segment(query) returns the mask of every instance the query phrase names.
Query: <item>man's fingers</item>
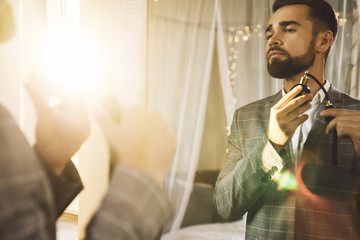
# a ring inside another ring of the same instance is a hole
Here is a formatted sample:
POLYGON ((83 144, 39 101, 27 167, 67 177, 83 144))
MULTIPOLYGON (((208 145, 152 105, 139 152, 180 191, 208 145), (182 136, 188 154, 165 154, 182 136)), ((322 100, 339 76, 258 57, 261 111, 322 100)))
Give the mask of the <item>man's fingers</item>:
POLYGON ((275 103, 275 107, 280 108, 281 108, 287 104, 296 96, 300 93, 302 88, 301 86, 297 86, 288 93, 281 99, 280 100, 276 105, 275 103))
POLYGON ((28 93, 32 101, 35 106, 36 111, 38 116, 42 115, 43 114, 47 115, 49 113, 50 109, 50 108, 46 99, 44 95, 44 93, 41 89, 41 87, 36 83, 31 81, 26 83, 25 84, 24 86, 28 93))
POLYGON ((294 133, 295 131, 295 130, 299 125, 303 123, 307 120, 309 116, 306 114, 304 114, 291 121, 291 125, 292 124, 294 128, 294 133))
POLYGON ((289 110, 291 112, 289 112, 287 117, 289 120, 297 118, 298 116, 302 114, 306 111, 312 107, 310 106, 312 106, 310 102, 307 102, 303 103, 300 107, 294 108, 296 107, 291 106, 289 110))
POLYGON ((331 108, 323 110, 320 114, 323 117, 327 117, 331 116, 335 117, 340 115, 353 116, 360 115, 359 112, 359 111, 350 110, 346 109, 342 109, 331 108))
POLYGON ((337 133, 338 137, 342 138, 346 137, 350 137, 352 139, 360 139, 360 137, 359 130, 355 127, 345 123, 346 125, 338 127, 337 128, 337 133))
POLYGON ((326 109, 319 114, 323 117, 334 117, 334 119, 328 123, 326 129, 326 133, 328 134, 332 132, 336 129, 338 132, 339 137, 342 137, 346 135, 351 136, 355 134, 359 134, 360 130, 360 112, 358 111, 343 109, 326 109), (352 132, 348 130, 354 128, 352 132))
POLYGON ((306 94, 306 95, 298 97, 299 98, 294 99, 287 104, 287 105, 280 109, 274 109, 277 114, 277 116, 278 120, 282 119, 282 121, 290 122, 291 121, 296 118, 307 110, 311 108, 311 102, 307 102, 312 98, 312 94, 306 94))
POLYGON ((339 137, 348 137, 346 136, 353 138, 360 138, 360 127, 357 123, 356 125, 356 120, 349 118, 341 117, 337 117, 328 123, 328 124, 326 128, 326 133, 329 134, 336 130, 339 137))
POLYGON ((106 135, 108 135, 113 130, 118 127, 118 125, 104 109, 100 108, 99 108, 95 110, 94 115, 95 118, 106 135))
POLYGON ((306 94, 301 96, 300 96, 294 99, 293 99, 284 106, 287 110, 289 112, 290 112, 302 106, 308 102, 310 102, 313 96, 312 94, 306 94))

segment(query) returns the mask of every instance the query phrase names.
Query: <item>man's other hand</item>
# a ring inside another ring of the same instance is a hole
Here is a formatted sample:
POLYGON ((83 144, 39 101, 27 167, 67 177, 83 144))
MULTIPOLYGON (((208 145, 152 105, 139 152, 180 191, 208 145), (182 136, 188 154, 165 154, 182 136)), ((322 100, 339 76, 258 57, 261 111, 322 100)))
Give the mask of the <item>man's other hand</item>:
POLYGON ((85 105, 79 98, 72 96, 61 98, 59 104, 55 107, 50 107, 49 102, 49 85, 47 84, 45 79, 38 79, 34 78, 24 85, 31 98, 35 106, 37 115, 36 136, 36 142, 34 148, 46 165, 57 175, 61 175, 66 165, 71 158, 79 149, 89 135, 89 125, 88 114, 85 105))
POLYGON ((169 130, 167 125, 159 113, 155 112, 151 112, 142 107, 137 107, 119 112, 120 107, 115 105, 118 103, 112 99, 110 109, 109 102, 97 110, 96 118, 102 129, 107 139, 110 146, 112 156, 110 157, 116 162, 112 164, 125 164, 133 167, 145 173, 161 186, 163 179, 170 168, 176 147, 176 141, 174 136, 169 130), (113 110, 117 109, 117 113, 110 112, 111 108, 113 110), (113 118, 117 115, 117 119, 113 118))
POLYGON ((333 108, 331 109, 326 109, 319 114, 323 117, 334 117, 334 119, 329 122, 326 129, 327 135, 336 129, 338 137, 342 138, 349 137, 353 142, 356 152, 360 157, 360 111, 341 109, 337 109, 333 108))

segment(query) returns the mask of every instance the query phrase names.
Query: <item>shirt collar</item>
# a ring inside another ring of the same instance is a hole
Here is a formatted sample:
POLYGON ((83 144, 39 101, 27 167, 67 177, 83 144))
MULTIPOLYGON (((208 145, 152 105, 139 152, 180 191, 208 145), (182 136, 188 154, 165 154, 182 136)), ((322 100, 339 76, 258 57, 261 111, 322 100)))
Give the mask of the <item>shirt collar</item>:
MULTIPOLYGON (((325 97, 325 93, 320 89, 319 89, 313 98, 312 102, 323 102, 323 101, 325 97)), ((330 87, 330 85, 329 81, 325 80, 325 82, 323 86, 326 91, 327 93, 330 87)), ((286 89, 282 88, 282 96, 285 96, 286 94, 285 90, 286 89)))

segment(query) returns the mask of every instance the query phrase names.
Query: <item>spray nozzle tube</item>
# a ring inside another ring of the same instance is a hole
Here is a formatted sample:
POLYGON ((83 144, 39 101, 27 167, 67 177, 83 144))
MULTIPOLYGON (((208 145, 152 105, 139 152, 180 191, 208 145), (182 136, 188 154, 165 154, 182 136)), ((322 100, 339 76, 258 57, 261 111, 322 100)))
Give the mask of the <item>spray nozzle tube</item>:
POLYGON ((308 75, 308 69, 307 72, 306 70, 300 80, 300 84, 303 85, 307 85, 309 80, 310 80, 309 76, 308 75))
POLYGON ((292 87, 292 89, 297 86, 302 86, 302 90, 301 91, 296 97, 298 97, 305 94, 310 93, 310 89, 307 85, 309 80, 310 80, 309 76, 307 75, 308 73, 308 69, 302 76, 300 80, 300 83, 295 85, 295 86, 292 87))
MULTIPOLYGON (((308 70, 307 70, 301 78, 300 83, 300 85, 302 81, 306 82, 305 85, 306 85, 310 77, 316 82, 324 93, 325 95, 326 100, 326 104, 325 109, 334 108, 335 108, 333 104, 331 102, 329 96, 327 92, 323 86, 316 78, 316 77, 309 73, 308 70)), ((337 166, 338 165, 337 156, 337 136, 336 129, 333 134, 333 138, 332 157, 332 164, 333 166, 337 166)), ((335 117, 325 117, 325 121, 328 123, 335 117)))

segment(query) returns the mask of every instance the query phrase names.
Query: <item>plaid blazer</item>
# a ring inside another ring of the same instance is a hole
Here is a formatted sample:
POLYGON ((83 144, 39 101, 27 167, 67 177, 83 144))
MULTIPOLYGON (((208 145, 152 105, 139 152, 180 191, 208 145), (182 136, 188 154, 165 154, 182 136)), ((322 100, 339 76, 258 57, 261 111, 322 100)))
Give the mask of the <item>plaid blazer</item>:
POLYGON ((55 223, 56 219, 73 199, 82 189, 80 178, 73 164, 70 161, 65 168, 64 174, 60 178, 56 176, 42 164, 42 162, 29 144, 19 128, 16 122, 4 107, 0 105, 0 239, 35 239, 39 240, 44 239, 55 239, 56 235, 55 230, 55 223))
POLYGON ((160 239, 161 230, 170 219, 171 215, 171 208, 167 196, 161 190, 159 186, 143 173, 133 168, 122 165, 117 165, 113 172, 109 188, 99 209, 95 214, 87 227, 86 236, 87 240, 119 239, 138 240, 149 240, 160 239))
MULTIPOLYGON (((315 119, 311 130, 305 143, 302 156, 295 165, 288 145, 278 154, 273 148, 266 135, 271 107, 281 99, 281 91, 274 95, 242 107, 235 112, 228 142, 227 160, 218 178, 215 189, 214 198, 219 214, 229 220, 239 219, 247 212, 246 239, 360 239, 360 189, 359 166, 360 157, 356 153, 351 139, 338 139, 338 166, 333 166, 331 153, 332 145, 332 135, 325 134, 326 122, 319 114, 325 107, 325 103, 322 104, 315 115, 315 119), (280 181, 263 181, 274 165, 281 173, 288 172, 297 177, 297 186, 295 190, 280 188, 283 186, 280 181)), ((331 86, 328 93, 333 104, 338 108, 360 110, 360 101, 338 91, 335 87, 331 86)))
POLYGON ((53 196, 51 193, 51 188, 47 178, 45 170, 20 130, 17 124, 4 107, 0 106, 0 239, 55 239, 55 217, 53 201, 53 196))

